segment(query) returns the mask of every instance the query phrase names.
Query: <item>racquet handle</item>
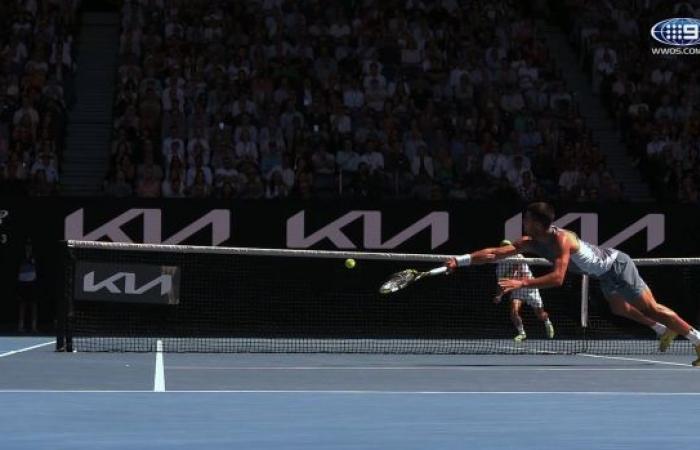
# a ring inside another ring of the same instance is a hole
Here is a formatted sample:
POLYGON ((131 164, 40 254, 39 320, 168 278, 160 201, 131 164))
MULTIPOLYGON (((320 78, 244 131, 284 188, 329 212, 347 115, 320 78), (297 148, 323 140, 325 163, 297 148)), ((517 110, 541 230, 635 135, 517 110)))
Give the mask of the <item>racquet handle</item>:
POLYGON ((436 268, 435 268, 427 272, 427 276, 434 276, 443 274, 447 273, 447 267, 445 266, 441 266, 436 268))

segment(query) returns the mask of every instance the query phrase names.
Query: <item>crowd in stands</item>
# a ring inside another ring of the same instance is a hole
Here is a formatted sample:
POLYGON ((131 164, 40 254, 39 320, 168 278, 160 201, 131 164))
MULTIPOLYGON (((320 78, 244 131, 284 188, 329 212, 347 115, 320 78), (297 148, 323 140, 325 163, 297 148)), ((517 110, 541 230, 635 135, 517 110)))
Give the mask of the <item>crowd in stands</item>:
POLYGON ((592 0, 567 0, 566 17, 569 21, 573 41, 580 51, 582 58, 603 103, 618 123, 627 148, 659 200, 700 205, 700 112, 697 106, 700 99, 700 75, 697 55, 655 55, 652 49, 665 47, 651 38, 650 29, 656 22, 673 17, 698 17, 700 13, 700 0, 669 1, 651 0, 645 1, 623 0, 610 1, 592 0))
POLYGON ((112 196, 224 198, 331 198, 344 197, 444 199, 566 199, 583 201, 621 200, 623 191, 606 166, 605 158, 594 142, 538 32, 525 3, 515 0, 436 1, 404 0, 320 1, 251 0, 241 1, 187 0, 126 0, 123 7, 118 78, 115 95, 114 126, 110 171, 105 181, 105 191, 112 196))
POLYGON ((70 80, 74 71, 73 41, 75 37, 78 0, 2 0, 0 4, 0 192, 41 196, 56 194, 58 184, 62 151, 64 146, 67 102, 70 102, 70 80))

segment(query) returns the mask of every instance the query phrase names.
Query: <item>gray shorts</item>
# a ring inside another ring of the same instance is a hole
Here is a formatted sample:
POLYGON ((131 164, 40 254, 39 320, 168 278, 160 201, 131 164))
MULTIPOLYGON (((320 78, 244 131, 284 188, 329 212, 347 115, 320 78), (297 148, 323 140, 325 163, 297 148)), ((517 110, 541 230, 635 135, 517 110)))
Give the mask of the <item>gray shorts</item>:
POLYGON ((619 252, 610 270, 604 274, 599 279, 601 289, 606 299, 613 295, 620 295, 628 302, 640 297, 643 292, 649 288, 639 274, 637 268, 629 255, 623 252, 619 252))
POLYGON ((534 288, 522 288, 513 291, 510 293, 510 297, 511 301, 516 299, 524 302, 532 308, 543 308, 543 302, 538 289, 534 288))

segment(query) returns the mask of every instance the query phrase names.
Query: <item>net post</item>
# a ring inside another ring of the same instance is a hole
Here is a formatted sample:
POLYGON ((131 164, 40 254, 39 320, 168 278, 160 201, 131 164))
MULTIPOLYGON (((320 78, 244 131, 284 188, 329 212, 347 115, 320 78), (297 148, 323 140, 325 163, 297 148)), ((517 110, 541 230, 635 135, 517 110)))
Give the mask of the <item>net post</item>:
POLYGON ((581 327, 585 330, 588 325, 589 287, 589 275, 582 275, 581 290, 581 327))
POLYGON ((56 328, 56 352, 72 352, 73 348, 72 343, 72 333, 70 327, 70 320, 72 308, 73 286, 73 277, 75 258, 71 249, 66 241, 61 241, 62 255, 60 262, 63 275, 62 289, 58 292, 56 304, 56 315, 57 319, 56 328))

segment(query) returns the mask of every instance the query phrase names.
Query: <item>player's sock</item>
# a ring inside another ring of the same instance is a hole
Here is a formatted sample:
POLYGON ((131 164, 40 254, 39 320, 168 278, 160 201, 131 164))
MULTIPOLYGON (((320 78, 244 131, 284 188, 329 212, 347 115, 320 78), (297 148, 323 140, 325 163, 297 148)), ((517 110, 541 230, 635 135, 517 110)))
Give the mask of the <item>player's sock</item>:
POLYGON ((697 329, 691 328, 688 334, 684 336, 695 346, 700 346, 700 333, 697 329))
POLYGON ((656 336, 661 336, 666 332, 667 328, 666 326, 658 322, 651 326, 651 327, 655 332, 658 335, 656 336))
POLYGON ((518 326, 517 328, 518 334, 525 334, 524 326, 518 326))

